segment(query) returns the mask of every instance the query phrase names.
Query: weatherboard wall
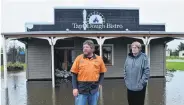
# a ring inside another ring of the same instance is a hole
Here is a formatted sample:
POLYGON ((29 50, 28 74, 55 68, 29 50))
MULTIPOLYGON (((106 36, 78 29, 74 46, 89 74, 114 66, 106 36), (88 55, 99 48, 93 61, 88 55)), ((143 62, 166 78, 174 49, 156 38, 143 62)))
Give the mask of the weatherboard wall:
MULTIPOLYGON (((32 39, 28 41, 28 55, 27 53, 28 59, 28 68, 27 72, 28 78, 26 79, 51 79, 51 51, 50 46, 47 40, 37 39, 32 39)), ((112 39, 106 40, 104 44, 113 44, 114 48, 114 52, 113 56, 114 60, 114 65, 109 66, 105 66, 107 67, 108 71, 105 75, 106 79, 108 77, 112 78, 117 77, 123 77, 123 71, 124 63, 128 53, 127 44, 130 44, 137 39, 127 38, 114 38, 116 39, 112 39)), ((158 40, 154 40, 151 42, 150 49, 150 62, 151 72, 151 76, 165 76, 165 64, 164 60, 165 60, 164 54, 165 52, 163 43, 157 43, 161 41, 158 40)), ((75 56, 74 58, 78 55, 82 53, 82 44, 85 39, 83 38, 74 38, 74 42, 75 56)), ((64 45, 67 43, 62 43, 62 40, 60 40, 61 42, 59 43, 64 45)), ((137 40, 138 41, 142 42, 141 40, 137 40)))
POLYGON ((41 39, 33 39, 35 38, 28 40, 27 51, 27 65, 28 63, 27 67, 28 67, 26 72, 29 72, 27 73, 27 77, 28 81, 30 79, 51 79, 51 48, 47 40, 41 39))

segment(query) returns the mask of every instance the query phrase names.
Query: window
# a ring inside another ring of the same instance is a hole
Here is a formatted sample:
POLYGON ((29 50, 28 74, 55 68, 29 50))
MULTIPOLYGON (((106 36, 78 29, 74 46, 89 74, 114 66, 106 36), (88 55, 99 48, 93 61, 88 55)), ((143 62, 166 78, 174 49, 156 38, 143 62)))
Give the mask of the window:
MULTIPOLYGON (((106 65, 113 65, 113 45, 111 44, 104 44, 102 47, 102 52, 103 60, 106 65)), ((95 45, 95 54, 100 55, 99 45, 95 45)))

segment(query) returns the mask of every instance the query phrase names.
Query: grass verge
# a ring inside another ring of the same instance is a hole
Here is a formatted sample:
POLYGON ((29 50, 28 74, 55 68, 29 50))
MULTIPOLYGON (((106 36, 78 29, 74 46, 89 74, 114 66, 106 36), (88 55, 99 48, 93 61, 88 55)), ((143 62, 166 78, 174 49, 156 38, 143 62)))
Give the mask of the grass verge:
POLYGON ((3 71, 4 70, 4 66, 2 65, 1 67, 1 71, 3 71))
POLYGON ((179 70, 184 71, 184 62, 166 62, 166 66, 167 70, 179 70))

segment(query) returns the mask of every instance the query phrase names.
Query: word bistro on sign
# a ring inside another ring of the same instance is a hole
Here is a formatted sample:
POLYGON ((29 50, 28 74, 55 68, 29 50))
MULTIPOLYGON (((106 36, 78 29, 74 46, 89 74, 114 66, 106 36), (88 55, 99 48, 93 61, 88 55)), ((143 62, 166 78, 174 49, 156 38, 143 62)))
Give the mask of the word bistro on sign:
POLYGON ((73 28, 81 29, 85 28, 84 27, 89 29, 93 28, 94 29, 98 29, 111 28, 123 28, 123 25, 119 24, 121 25, 108 23, 104 24, 82 24, 72 23, 73 28))

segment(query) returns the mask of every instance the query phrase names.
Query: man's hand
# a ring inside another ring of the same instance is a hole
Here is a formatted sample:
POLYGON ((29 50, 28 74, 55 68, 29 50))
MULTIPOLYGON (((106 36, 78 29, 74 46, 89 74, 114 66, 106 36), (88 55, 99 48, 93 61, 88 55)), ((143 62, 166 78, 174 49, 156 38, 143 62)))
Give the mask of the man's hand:
POLYGON ((103 85, 99 85, 99 90, 102 86, 103 85))
POLYGON ((73 94, 75 97, 78 96, 78 89, 73 89, 73 94))
POLYGON ((102 84, 101 86, 100 84, 98 89, 99 91, 102 87, 102 84))

